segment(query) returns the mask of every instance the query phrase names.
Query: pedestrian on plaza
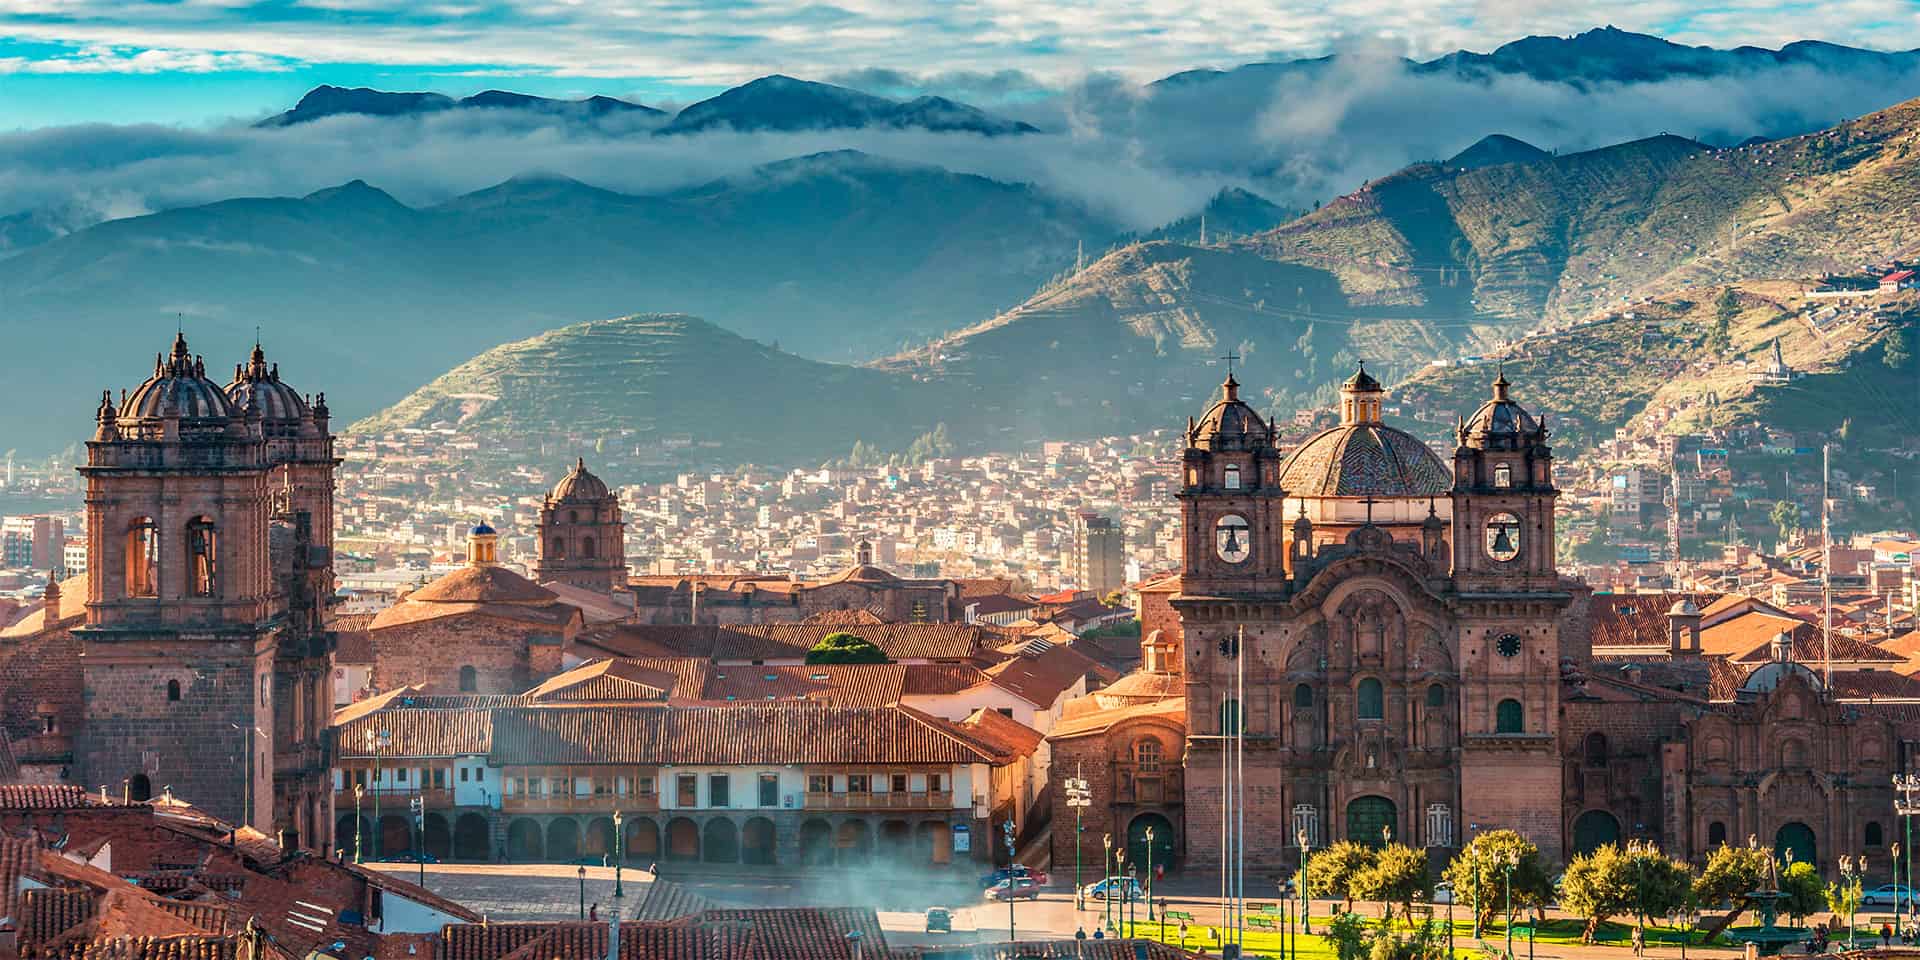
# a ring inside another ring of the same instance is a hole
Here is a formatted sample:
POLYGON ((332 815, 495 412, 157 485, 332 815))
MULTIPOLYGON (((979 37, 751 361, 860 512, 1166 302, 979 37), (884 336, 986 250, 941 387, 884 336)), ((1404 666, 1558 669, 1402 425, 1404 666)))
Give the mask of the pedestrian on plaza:
POLYGON ((1092 938, 1096 940, 1101 940, 1105 939, 1105 932, 1104 927, 1096 927, 1092 938))
POLYGON ((1078 941, 1085 941, 1088 937, 1084 927, 1081 927, 1076 929, 1075 940, 1078 941))
POLYGON ((1184 919, 1180 921, 1179 933, 1183 946, 1188 935, 1188 922, 1184 919))
POLYGON ((1631 942, 1633 954, 1637 958, 1643 957, 1645 945, 1643 931, 1641 927, 1637 925, 1633 929, 1631 936, 1631 942))
POLYGON ((1883 941, 1883 947, 1890 946, 1892 935, 1891 925, 1883 921, 1880 931, 1880 935, 1883 941))
POLYGON ((651 862, 648 868, 648 872, 650 876, 658 876, 658 867, 657 862, 651 862))
POLYGON ((596 901, 590 906, 588 918, 589 922, 597 922, 597 911, 598 905, 596 901))

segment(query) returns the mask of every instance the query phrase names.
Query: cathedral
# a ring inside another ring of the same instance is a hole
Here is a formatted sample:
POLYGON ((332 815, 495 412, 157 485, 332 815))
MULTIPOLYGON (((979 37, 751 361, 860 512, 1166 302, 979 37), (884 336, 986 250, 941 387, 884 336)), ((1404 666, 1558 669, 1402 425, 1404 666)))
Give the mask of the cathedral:
MULTIPOLYGON (((1382 422, 1383 387, 1362 367, 1339 390, 1340 423, 1282 454, 1275 426, 1242 400, 1231 374, 1208 411, 1187 424, 1179 465, 1185 560, 1179 573, 1139 585, 1142 669, 1070 705, 1050 735, 1056 767, 1078 770, 1094 795, 1082 837, 1110 834, 1132 862, 1215 870, 1222 861, 1227 792, 1241 803, 1248 869, 1275 874, 1334 841, 1395 842, 1425 849, 1436 867, 1480 831, 1516 829, 1557 863, 1609 841, 1642 838, 1694 860, 1719 843, 1756 836, 1828 868, 1843 854, 1867 854, 1884 865, 1894 819, 1889 775, 1905 769, 1919 737, 1909 704, 1880 704, 1833 691, 1805 664, 1810 638, 1703 650, 1701 634, 1751 634, 1754 624, 1812 629, 1748 598, 1729 597, 1704 611, 1690 599, 1600 596, 1556 571, 1553 455, 1544 421, 1517 402, 1503 374, 1477 409, 1457 422, 1450 464, 1416 438, 1382 422)), ((1074 830, 1055 830, 1054 864, 1074 861, 1074 830)))
POLYGON ((222 818, 275 835, 288 846, 324 849, 331 843, 330 758, 322 732, 329 718, 332 638, 325 625, 334 587, 332 559, 335 454, 324 393, 308 398, 283 381, 258 344, 225 387, 209 378, 206 364, 179 335, 135 390, 103 393, 83 465, 88 561, 87 574, 50 588, 43 609, 0 635, 0 677, 7 679, 0 710, 27 766, 43 766, 54 777, 138 801, 169 791, 222 818))

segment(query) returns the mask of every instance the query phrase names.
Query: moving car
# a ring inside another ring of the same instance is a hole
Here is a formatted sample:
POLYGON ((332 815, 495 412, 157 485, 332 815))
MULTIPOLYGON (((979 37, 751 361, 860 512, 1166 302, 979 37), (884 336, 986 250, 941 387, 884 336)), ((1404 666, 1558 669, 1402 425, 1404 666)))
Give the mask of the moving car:
POLYGON ((1860 903, 1863 906, 1898 906, 1903 907, 1910 902, 1913 895, 1912 889, 1902 884, 1890 883, 1863 892, 1860 903))
POLYGON ((990 900, 1000 901, 1021 900, 1036 900, 1040 897, 1041 886, 1029 878, 1015 877, 1003 881, 987 890, 985 896, 990 900))
POLYGON ((1006 868, 997 869, 993 873, 983 876, 980 881, 983 888, 993 887, 1005 881, 1011 876, 1016 878, 1029 879, 1038 884, 1043 886, 1049 883, 1049 876, 1045 871, 1039 870, 1023 865, 1017 865, 1010 869, 1006 868))
POLYGON ((1106 900, 1110 891, 1114 898, 1126 901, 1138 901, 1144 898, 1144 889, 1137 879, 1130 877, 1116 877, 1093 882, 1084 886, 1081 891, 1084 898, 1106 900))
POLYGON ((947 908, 934 907, 927 910, 925 917, 926 927, 925 932, 930 933, 939 932, 952 933, 952 914, 947 908))

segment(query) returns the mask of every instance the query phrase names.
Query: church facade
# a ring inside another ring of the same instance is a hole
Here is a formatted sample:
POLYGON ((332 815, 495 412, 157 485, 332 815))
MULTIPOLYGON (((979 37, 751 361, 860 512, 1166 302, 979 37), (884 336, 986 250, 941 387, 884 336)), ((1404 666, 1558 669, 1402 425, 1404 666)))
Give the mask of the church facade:
MULTIPOLYGON (((1884 876, 1896 822, 1890 776, 1920 766, 1920 721, 1910 700, 1889 702, 1843 692, 1862 683, 1836 673, 1832 685, 1802 663, 1818 646, 1805 623, 1764 650, 1725 655, 1701 647, 1703 611, 1689 598, 1601 596, 1556 572, 1553 455, 1543 421, 1515 400, 1503 375, 1454 432, 1451 462, 1381 420, 1382 386, 1362 368, 1340 388, 1340 423, 1282 454, 1274 425, 1240 399, 1231 375, 1206 413, 1188 423, 1179 465, 1185 560, 1179 573, 1140 585, 1142 669, 1068 706, 1051 739, 1056 767, 1078 771, 1093 793, 1076 850, 1073 825, 1054 830, 1054 864, 1099 856, 1103 838, 1128 851, 1128 863, 1207 871, 1235 852, 1223 827, 1229 792, 1240 801, 1247 868, 1261 874, 1289 871, 1306 851, 1344 840, 1423 847, 1437 867, 1480 831, 1515 829, 1557 863, 1607 842, 1642 839, 1697 862, 1718 844, 1756 838, 1830 871, 1842 855, 1864 856, 1884 876), (1596 654, 1595 625, 1606 624, 1607 650, 1596 654)), ((1752 605, 1735 596, 1708 613, 1708 627, 1752 605)))

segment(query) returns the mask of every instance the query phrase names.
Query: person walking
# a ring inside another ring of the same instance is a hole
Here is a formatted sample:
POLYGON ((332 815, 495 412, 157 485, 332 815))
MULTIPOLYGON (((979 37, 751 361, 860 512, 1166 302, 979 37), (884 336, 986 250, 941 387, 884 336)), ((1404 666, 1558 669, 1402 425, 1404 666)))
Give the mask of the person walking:
POLYGON ((1643 958, 1645 946, 1643 929, 1637 925, 1633 929, 1631 936, 1631 944, 1633 953, 1636 958, 1643 958))

